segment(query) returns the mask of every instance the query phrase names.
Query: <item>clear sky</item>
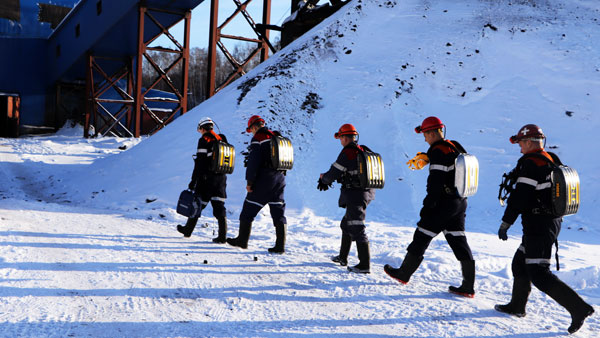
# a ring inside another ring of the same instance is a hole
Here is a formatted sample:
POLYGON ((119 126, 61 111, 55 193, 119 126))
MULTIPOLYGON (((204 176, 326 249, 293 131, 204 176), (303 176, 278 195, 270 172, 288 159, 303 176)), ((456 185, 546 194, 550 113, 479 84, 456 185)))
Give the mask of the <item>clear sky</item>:
MULTIPOLYGON (((206 48, 208 44, 210 9, 211 0, 205 0, 192 11, 192 18, 190 42, 192 47, 206 48)), ((271 24, 280 25, 290 14, 291 0, 271 0, 271 24)), ((256 37, 250 27, 242 15, 238 14, 234 20, 224 28, 223 33, 232 35, 236 35, 250 37, 256 37)), ((219 7, 219 25, 234 12, 236 6, 233 0, 220 0, 219 7)), ((253 0, 249 5, 247 9, 250 14, 256 23, 261 23, 262 19, 262 0, 253 0)), ((182 42, 183 32, 183 25, 179 24, 171 29, 171 33, 182 42)), ((157 44, 169 45, 168 39, 164 36, 157 40, 157 44)), ((279 32, 271 31, 271 40, 279 36, 279 32)), ((239 42, 230 41, 225 43, 228 48, 239 42)), ((329 3, 326 0, 321 0, 319 4, 329 3)))

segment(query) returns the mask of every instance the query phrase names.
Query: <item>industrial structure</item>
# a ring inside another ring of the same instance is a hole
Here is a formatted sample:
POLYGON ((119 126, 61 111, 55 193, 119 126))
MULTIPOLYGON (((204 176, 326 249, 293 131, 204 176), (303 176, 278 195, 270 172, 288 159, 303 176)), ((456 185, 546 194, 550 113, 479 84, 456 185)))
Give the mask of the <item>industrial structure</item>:
MULTIPOLYGON (((85 124, 84 137, 103 135, 131 137, 154 133, 188 110, 188 81, 191 11, 205 0, 14 0, 1 0, 0 6, 0 137, 14 137, 23 132, 56 131, 68 118, 85 124), (155 53, 169 53, 175 56, 171 64, 161 64, 152 58, 155 53), (185 35, 179 40, 170 34, 169 29, 183 22, 185 35), (150 83, 143 83, 143 66, 147 64, 156 76, 150 83), (152 42, 166 36, 172 47, 158 46, 152 42), (172 77, 177 71, 182 76, 172 77), (163 90, 155 89, 160 83, 163 90)), ((259 54, 262 63, 275 50, 269 40, 269 30, 281 28, 270 25, 271 0, 262 0, 262 23, 256 23, 247 10, 250 0, 211 0, 207 97, 214 95, 219 90, 244 73, 244 67, 259 54), (224 38, 255 43, 256 47, 245 60, 236 60, 224 45, 224 38), (252 29, 254 36, 248 37, 222 34, 222 29, 238 15, 242 15, 252 29), (233 72, 220 84, 215 81, 217 47, 233 67, 233 72), (237 9, 219 25, 219 1, 233 1, 237 9)), ((318 1, 291 0, 291 8, 300 8, 303 4, 318 1)))

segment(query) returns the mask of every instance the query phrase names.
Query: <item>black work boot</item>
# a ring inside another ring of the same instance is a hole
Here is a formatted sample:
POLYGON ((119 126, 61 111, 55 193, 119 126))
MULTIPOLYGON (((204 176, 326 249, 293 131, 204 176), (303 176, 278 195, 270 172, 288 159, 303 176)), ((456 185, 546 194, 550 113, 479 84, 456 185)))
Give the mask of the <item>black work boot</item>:
POLYGON ((569 326, 568 331, 571 334, 579 330, 587 317, 594 313, 593 307, 586 303, 573 289, 557 278, 556 278, 548 289, 549 290, 542 290, 563 307, 569 311, 572 319, 571 325, 569 326))
POLYGON ((196 225, 198 220, 198 217, 189 217, 187 221, 185 226, 177 225, 177 231, 181 233, 186 237, 190 237, 195 228, 196 225))
POLYGON ((531 283, 529 279, 524 277, 515 277, 513 284, 512 297, 511 301, 507 304, 502 305, 498 304, 494 306, 495 310, 521 318, 526 316, 526 306, 527 300, 531 290, 531 283))
POLYGON ((227 243, 233 246, 235 246, 239 247, 243 249, 247 249, 248 241, 250 236, 251 230, 252 222, 244 221, 240 220, 239 231, 238 237, 234 238, 227 238, 227 243))
POLYGON ((359 264, 352 267, 348 267, 349 272, 362 273, 366 274, 370 273, 370 253, 369 242, 357 242, 356 245, 358 253, 358 257, 360 261, 359 264))
POLYGON ((348 263, 347 260, 351 246, 352 242, 350 235, 342 233, 341 243, 340 248, 339 255, 331 257, 331 260, 336 263, 338 263, 342 266, 347 266, 348 263))
POLYGON ((212 239, 213 242, 221 244, 226 243, 227 225, 227 221, 226 217, 220 217, 222 218, 217 218, 218 222, 218 237, 212 239))
POLYGON ((407 284, 409 280, 412 275, 417 269, 423 260, 423 256, 417 256, 408 252, 402 264, 399 268, 394 268, 387 264, 384 267, 384 271, 391 277, 403 284, 407 284))
POLYGON ((582 326, 586 318, 590 316, 594 313, 594 311, 593 307, 586 303, 584 309, 582 309, 576 313, 571 313, 572 319, 571 325, 569 326, 568 330, 569 334, 571 334, 577 332, 582 326))
POLYGON ((274 247, 268 249, 268 252, 275 253, 280 253, 280 254, 285 252, 285 247, 287 228, 287 224, 277 224, 275 225, 276 235, 276 242, 274 247))
POLYGON ((459 287, 449 286, 449 292, 470 298, 473 298, 475 294, 474 290, 475 272, 475 260, 467 260, 465 261, 460 261, 463 278, 462 284, 459 287))

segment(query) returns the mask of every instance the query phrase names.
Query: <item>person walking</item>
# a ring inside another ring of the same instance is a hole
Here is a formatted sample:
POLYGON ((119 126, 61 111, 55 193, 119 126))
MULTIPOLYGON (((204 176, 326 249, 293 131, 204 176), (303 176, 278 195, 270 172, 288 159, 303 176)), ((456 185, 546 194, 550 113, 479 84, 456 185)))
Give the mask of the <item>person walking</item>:
POLYGON ((506 207, 498 233, 500 239, 506 242, 508 230, 520 214, 521 216, 523 231, 522 241, 512 260, 512 272, 514 277, 511 301, 507 304, 494 306, 497 311, 520 317, 526 316, 526 306, 532 283, 541 291, 545 293, 570 312, 572 321, 568 329, 569 334, 579 330, 587 317, 594 313, 593 307, 588 304, 573 290, 550 271, 552 245, 556 244, 558 249, 557 238, 561 229, 562 219, 551 212, 551 180, 552 163, 560 165, 560 160, 556 154, 544 151, 545 136, 541 128, 534 124, 527 124, 520 129, 517 134, 510 138, 510 142, 519 145, 523 155, 519 160, 515 169, 516 185, 508 198, 506 207))
POLYGON ((246 249, 248 245, 253 220, 261 209, 268 203, 276 233, 276 242, 274 247, 267 249, 273 253, 284 253, 287 229, 287 221, 285 215, 285 208, 284 191, 286 184, 284 171, 273 168, 271 161, 271 140, 278 134, 265 127, 265 120, 258 115, 254 115, 249 118, 246 132, 253 134, 249 148, 249 152, 247 156, 245 177, 247 182, 246 186, 247 194, 239 217, 240 223, 238 236, 234 238, 228 238, 227 241, 230 245, 246 249))
MULTIPOLYGON (((227 178, 225 174, 213 173, 210 169, 210 160, 214 142, 222 140, 226 142, 226 137, 215 133, 213 129, 214 123, 210 117, 205 117, 199 120, 197 128, 198 132, 202 135, 198 142, 194 163, 194 168, 191 180, 188 187, 196 196, 200 197, 202 211, 210 202, 213 209, 213 214, 218 222, 218 236, 212 240, 215 243, 226 243, 227 227, 225 201, 227 197, 226 192, 227 178)), ((186 237, 190 237, 194 230, 200 216, 193 217, 189 217, 185 226, 177 225, 177 231, 181 233, 186 237)))
POLYGON ((366 208, 375 197, 374 189, 367 189, 361 188, 358 176, 358 153, 363 150, 363 146, 358 145, 357 140, 359 134, 353 124, 343 124, 333 136, 340 141, 343 148, 335 161, 327 172, 321 174, 318 183, 318 189, 322 191, 327 190, 335 180, 341 183, 340 197, 338 203, 339 207, 345 208, 346 212, 341 221, 342 236, 339 255, 332 257, 332 261, 344 266, 348 264, 348 257, 352 242, 356 242, 359 264, 348 268, 349 271, 359 273, 370 273, 370 254, 369 241, 365 229, 366 208))
POLYGON ((399 268, 394 268, 387 263, 384 267, 384 271, 390 276, 403 284, 407 284, 413 273, 417 270, 423 259, 424 254, 432 239, 442 232, 460 264, 463 278, 461 286, 449 286, 449 292, 470 298, 474 297, 475 263, 472 253, 467 241, 465 230, 465 222, 467 203, 467 199, 459 197, 455 187, 455 160, 460 152, 465 152, 461 145, 456 141, 445 140, 445 126, 439 118, 432 116, 424 119, 421 125, 415 128, 416 133, 423 133, 425 140, 430 146, 426 154, 429 162, 429 175, 427 181, 427 194, 424 199, 419 221, 412 241, 408 247, 406 256, 399 268))

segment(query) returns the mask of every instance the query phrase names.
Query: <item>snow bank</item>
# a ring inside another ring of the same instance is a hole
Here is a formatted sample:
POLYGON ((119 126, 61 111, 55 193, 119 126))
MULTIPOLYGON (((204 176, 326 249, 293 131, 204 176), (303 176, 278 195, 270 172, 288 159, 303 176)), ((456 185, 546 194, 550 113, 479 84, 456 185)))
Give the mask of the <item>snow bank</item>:
MULTIPOLYGON (((591 2, 463 1, 456 2, 388 1, 353 2, 242 78, 133 149, 98 161, 84 171, 68 173, 63 188, 77 187, 76 200, 100 206, 126 209, 139 208, 172 209, 180 191, 187 186, 193 164, 192 159, 198 136, 195 127, 200 116, 210 115, 240 153, 251 137, 243 132, 249 115, 260 114, 271 128, 280 130, 294 141, 296 159, 294 169, 288 173, 286 196, 289 208, 313 210, 317 215, 340 217, 342 211, 336 207, 337 191, 318 192, 315 185, 320 172, 326 171, 341 148, 332 135, 342 123, 353 123, 360 131, 360 141, 383 155, 388 181, 368 210, 368 220, 414 224, 425 190, 426 171, 411 172, 404 163, 416 153, 428 149, 422 137, 412 130, 428 115, 437 115, 447 124, 447 138, 458 140, 479 159, 481 167, 479 193, 469 200, 468 227, 470 231, 495 232, 503 211, 495 198, 502 173, 511 169, 520 155, 518 148, 507 141, 523 124, 532 123, 540 125, 548 136, 547 147, 579 171, 582 182, 582 204, 579 214, 566 218, 565 228, 580 229, 597 234, 599 173, 600 163, 594 155, 598 153, 590 138, 600 126, 594 114, 600 102, 600 60, 598 6, 591 2), (91 199, 92 191, 103 191, 101 195, 91 199), (145 199, 158 199, 151 205, 146 205, 145 199)), ((238 156, 235 172, 229 177, 227 207, 236 219, 244 197, 242 156, 238 156)))

